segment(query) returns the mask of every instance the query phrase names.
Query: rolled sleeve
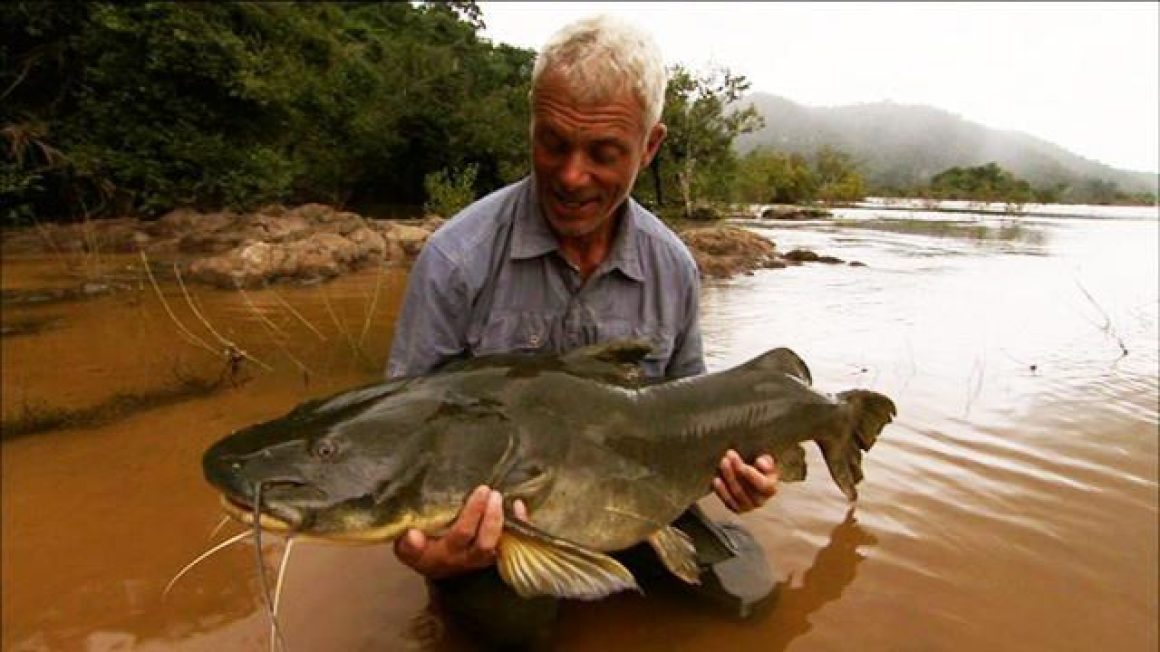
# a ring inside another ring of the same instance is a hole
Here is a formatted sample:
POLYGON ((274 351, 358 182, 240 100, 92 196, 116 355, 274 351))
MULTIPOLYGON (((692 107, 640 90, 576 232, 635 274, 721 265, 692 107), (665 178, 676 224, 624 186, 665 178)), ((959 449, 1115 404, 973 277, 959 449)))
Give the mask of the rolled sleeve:
POLYGON ((459 267, 432 243, 428 243, 420 253, 411 271, 401 313, 396 323, 386 376, 392 378, 428 373, 447 360, 462 355, 467 347, 465 334, 469 317, 468 289, 459 267))

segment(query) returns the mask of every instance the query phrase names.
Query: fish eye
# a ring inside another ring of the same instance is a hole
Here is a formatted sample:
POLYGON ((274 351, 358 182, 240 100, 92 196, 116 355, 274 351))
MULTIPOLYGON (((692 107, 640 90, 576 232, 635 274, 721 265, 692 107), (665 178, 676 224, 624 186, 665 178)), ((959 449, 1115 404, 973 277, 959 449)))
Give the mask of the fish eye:
POLYGON ((334 457, 338 452, 338 445, 330 439, 322 439, 315 444, 313 454, 321 460, 326 460, 334 457))

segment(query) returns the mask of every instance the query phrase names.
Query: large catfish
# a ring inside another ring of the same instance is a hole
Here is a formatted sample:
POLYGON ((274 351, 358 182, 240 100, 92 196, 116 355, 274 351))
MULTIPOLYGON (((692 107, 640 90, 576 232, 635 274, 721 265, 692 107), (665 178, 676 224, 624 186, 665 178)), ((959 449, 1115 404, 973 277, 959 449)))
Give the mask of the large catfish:
POLYGON ((869 390, 849 390, 830 397, 811 389, 811 376, 803 360, 787 349, 775 349, 731 370, 652 385, 638 385, 633 379, 637 361, 649 351, 646 343, 626 341, 594 346, 565 355, 491 356, 454 363, 436 373, 371 385, 301 405, 284 417, 242 430, 216 443, 204 454, 204 475, 222 492, 225 509, 244 522, 294 537, 367 542, 389 542, 411 527, 436 535, 453 521, 470 491, 482 483, 502 492, 508 504, 522 498, 530 513, 530 523, 507 517, 499 545, 498 566, 502 577, 520 594, 592 599, 637 586, 631 573, 608 554, 648 540, 668 569, 689 583, 698 581, 693 543, 670 523, 707 492, 723 455, 730 447, 750 459, 765 451, 776 457, 782 481, 805 478, 804 440, 817 441, 834 481, 851 501, 861 478, 861 457, 896 412, 892 400, 869 390))

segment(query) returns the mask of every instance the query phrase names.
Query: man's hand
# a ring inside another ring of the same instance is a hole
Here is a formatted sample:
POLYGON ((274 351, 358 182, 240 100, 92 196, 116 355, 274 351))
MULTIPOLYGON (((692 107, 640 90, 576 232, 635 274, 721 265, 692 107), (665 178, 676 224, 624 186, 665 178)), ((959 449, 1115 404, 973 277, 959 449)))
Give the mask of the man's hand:
POLYGON ((747 464, 736 451, 730 449, 722 459, 719 468, 719 475, 713 479, 712 484, 714 491, 726 506, 736 513, 743 513, 758 508, 777 493, 778 473, 774 459, 768 454, 759 456, 752 465, 747 464))
MULTIPOLYGON (((479 486, 469 495, 458 517, 443 536, 429 538, 418 530, 410 529, 395 542, 395 552, 400 561, 430 579, 440 579, 489 566, 495 562, 497 548, 504 521, 502 495, 486 486, 479 486)), ((526 506, 518 500, 512 505, 518 519, 527 520, 526 506)))

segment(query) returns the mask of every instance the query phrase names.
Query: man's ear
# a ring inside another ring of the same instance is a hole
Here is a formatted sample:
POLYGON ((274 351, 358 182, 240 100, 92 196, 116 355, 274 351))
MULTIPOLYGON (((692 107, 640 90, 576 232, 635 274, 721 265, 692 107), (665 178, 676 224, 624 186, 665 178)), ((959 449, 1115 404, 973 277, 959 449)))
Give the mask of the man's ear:
POLYGON ((641 165, 642 169, 650 165, 653 159, 657 153, 667 134, 667 127, 663 122, 659 122, 650 129, 645 146, 645 150, 641 165))

